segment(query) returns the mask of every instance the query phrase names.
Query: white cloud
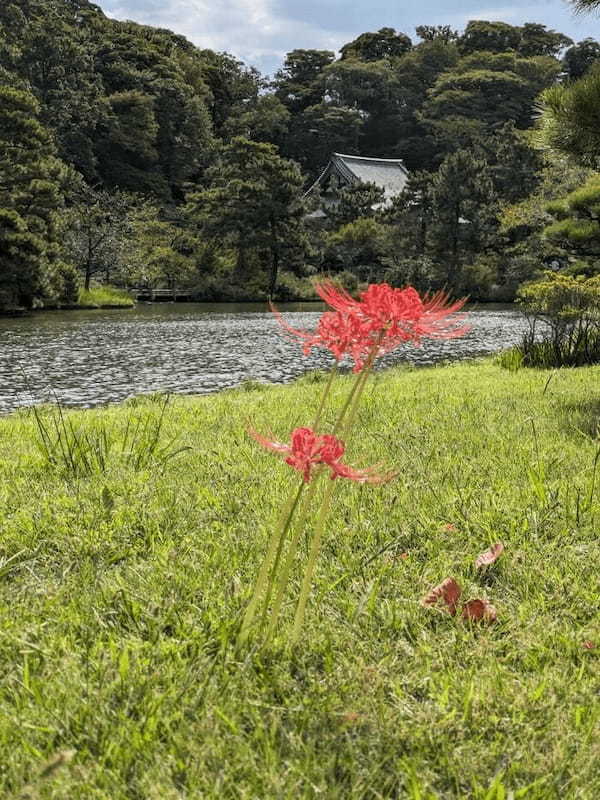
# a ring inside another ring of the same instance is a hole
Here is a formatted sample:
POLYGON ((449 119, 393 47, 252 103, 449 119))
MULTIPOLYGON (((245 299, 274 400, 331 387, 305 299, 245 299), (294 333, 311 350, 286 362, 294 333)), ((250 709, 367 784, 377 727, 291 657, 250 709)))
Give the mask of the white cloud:
POLYGON ((192 0, 99 0, 103 10, 112 17, 119 19, 133 19, 140 23, 167 28, 184 35, 197 45, 201 47, 230 52, 247 63, 271 72, 281 63, 286 53, 297 47, 337 50, 342 44, 354 38, 354 33, 346 31, 332 32, 310 23, 288 18, 283 14, 274 12, 272 0, 192 0))
POLYGON ((600 40, 600 20, 597 14, 575 16, 567 0, 431 0, 421 0, 417 3, 400 3, 396 0, 96 0, 108 14, 119 19, 133 19, 141 23, 168 28, 184 35, 198 46, 231 53, 245 62, 271 74, 279 67, 287 52, 295 48, 308 48, 338 50, 341 45, 352 40, 361 32, 391 25, 412 35, 414 26, 426 22, 430 24, 448 24, 461 30, 471 19, 500 20, 517 25, 527 22, 541 22, 578 40, 590 35, 600 40))

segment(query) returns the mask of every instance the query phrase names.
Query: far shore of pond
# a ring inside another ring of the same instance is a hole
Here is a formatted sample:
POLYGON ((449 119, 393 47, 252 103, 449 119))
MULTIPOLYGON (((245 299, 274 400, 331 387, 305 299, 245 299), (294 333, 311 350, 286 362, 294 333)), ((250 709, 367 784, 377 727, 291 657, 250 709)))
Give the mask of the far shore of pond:
MULTIPOLYGON (((178 300, 136 301, 126 304, 122 303, 90 304, 89 303, 55 306, 46 306, 29 309, 24 308, 6 309, 0 309, 0 318, 18 318, 35 316, 46 313, 89 311, 131 311, 138 306, 158 306, 166 304, 172 305, 219 306, 235 308, 240 305, 262 307, 266 307, 269 301, 265 299, 241 300, 216 300, 212 301, 178 300)), ((466 309, 477 307, 489 308, 498 307, 519 309, 517 301, 505 302, 500 302, 493 300, 476 300, 467 304, 466 309)), ((276 302, 282 305, 291 304, 299 304, 306 306, 324 307, 324 303, 317 298, 309 300, 281 300, 276 302)))

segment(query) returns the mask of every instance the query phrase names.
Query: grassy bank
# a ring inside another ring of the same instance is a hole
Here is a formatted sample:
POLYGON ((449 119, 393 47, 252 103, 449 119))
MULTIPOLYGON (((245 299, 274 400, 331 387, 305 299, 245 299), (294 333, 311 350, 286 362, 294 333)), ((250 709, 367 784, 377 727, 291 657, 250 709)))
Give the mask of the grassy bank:
POLYGON ((89 309, 100 308, 124 308, 135 306, 135 301, 127 291, 113 287, 107 286, 101 286, 86 290, 80 288, 77 307, 89 309))
POLYGON ((552 373, 522 370, 513 374, 487 363, 381 374, 369 390, 347 461, 365 465, 382 460, 400 469, 400 478, 383 488, 340 484, 302 645, 292 656, 279 649, 243 664, 231 659, 205 684, 212 657, 246 599, 278 504, 289 489, 292 472, 246 437, 247 422, 281 436, 313 416, 317 389, 308 376, 292 387, 258 388, 172 401, 160 439, 167 450, 151 450, 153 421, 133 436, 128 419, 156 419, 161 404, 155 397, 108 409, 73 413, 69 419, 105 457, 86 466, 51 465, 36 447, 36 425, 30 411, 0 419, 1 637, 0 794, 4 797, 111 799, 240 798, 533 798, 539 800, 600 797, 598 672, 600 648, 597 442, 593 440, 600 412, 600 367, 552 373), (487 597, 498 609, 498 624, 476 627, 419 605, 424 592, 452 574, 470 597, 487 597), (507 551, 486 577, 474 574, 474 556, 499 539, 507 551), (168 456, 181 446, 190 448, 168 461, 168 456))

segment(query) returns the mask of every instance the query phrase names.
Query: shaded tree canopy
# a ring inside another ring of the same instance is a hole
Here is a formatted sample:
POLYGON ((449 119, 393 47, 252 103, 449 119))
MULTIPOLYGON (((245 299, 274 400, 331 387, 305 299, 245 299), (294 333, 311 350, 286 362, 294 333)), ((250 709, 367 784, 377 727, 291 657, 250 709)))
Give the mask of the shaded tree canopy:
POLYGON ((364 33, 352 42, 343 46, 340 51, 342 60, 355 59, 365 62, 378 61, 385 59, 392 59, 400 57, 412 48, 412 41, 405 33, 397 33, 393 28, 385 27, 374 33, 364 33))
POLYGON ((517 204, 538 187, 543 170, 531 139, 541 101, 546 109, 535 133, 545 148, 597 169, 599 152, 600 45, 589 38, 575 45, 563 34, 531 21, 519 27, 504 22, 471 20, 462 32, 447 26, 419 25, 414 39, 392 27, 361 33, 335 53, 309 46, 290 51, 271 81, 231 55, 200 48, 169 30, 110 19, 88 0, 6 0, 0 6, 0 83, 3 92, 2 167, 6 188, 0 204, 4 232, 2 305, 56 302, 81 281, 116 280, 183 281, 202 297, 250 297, 274 293, 279 274, 288 289, 317 271, 339 269, 356 281, 390 270, 394 280, 415 279, 425 286, 442 283, 483 293, 516 284, 516 275, 532 272, 533 254, 526 268, 515 258, 510 281, 501 254, 508 245, 497 216, 502 204, 517 204), (411 175, 409 190, 390 207, 371 185, 344 191, 321 231, 306 221, 303 196, 326 165, 332 151, 403 160, 411 175), (85 257, 81 198, 87 191, 91 240, 104 224, 103 207, 112 220, 101 258, 85 257), (119 269, 98 268, 114 257, 119 269))

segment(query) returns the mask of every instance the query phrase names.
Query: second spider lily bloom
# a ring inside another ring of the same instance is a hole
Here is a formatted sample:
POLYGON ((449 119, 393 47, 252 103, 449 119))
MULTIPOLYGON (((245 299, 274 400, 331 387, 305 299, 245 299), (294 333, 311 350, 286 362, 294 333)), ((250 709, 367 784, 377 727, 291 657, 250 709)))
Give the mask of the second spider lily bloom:
POLYGON ((318 435, 309 427, 297 428, 292 431, 290 444, 273 441, 253 431, 249 431, 250 435, 265 448, 286 456, 285 462, 302 474, 305 483, 309 483, 312 478, 313 468, 323 464, 331 469, 331 480, 340 477, 361 483, 380 484, 388 481, 395 477, 395 472, 378 473, 376 467, 365 469, 353 469, 340 461, 345 451, 345 446, 343 442, 331 434, 318 435))

